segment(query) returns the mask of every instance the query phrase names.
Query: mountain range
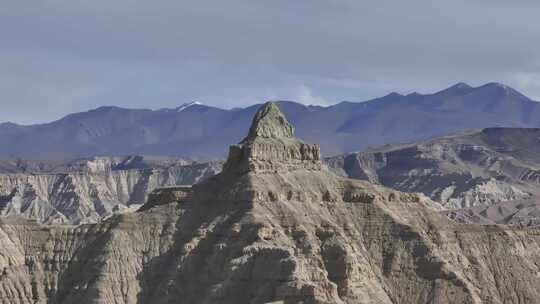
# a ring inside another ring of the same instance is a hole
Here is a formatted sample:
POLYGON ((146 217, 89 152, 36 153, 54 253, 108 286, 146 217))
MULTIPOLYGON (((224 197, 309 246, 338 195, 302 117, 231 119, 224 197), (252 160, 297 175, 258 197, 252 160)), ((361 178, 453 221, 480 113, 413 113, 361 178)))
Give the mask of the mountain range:
MULTIPOLYGON (((412 93, 407 95, 392 93, 382 97, 362 102, 343 102, 327 107, 303 105, 292 101, 281 101, 276 103, 295 126, 297 136, 307 141, 320 143, 323 155, 334 155, 363 149, 367 147, 421 140, 461 130, 491 127, 540 127, 540 104, 509 87, 498 83, 489 83, 476 88, 461 82, 444 90, 431 94, 412 93)), ((149 110, 145 109, 128 109, 116 107, 102 107, 86 112, 71 114, 50 123, 23 126, 12 123, 0 123, 0 158, 63 159, 101 155, 128 155, 132 154, 165 155, 205 158, 221 158, 226 155, 228 143, 240 141, 259 104, 244 108, 222 109, 194 102, 172 109, 149 110)))
POLYGON ((222 171, 189 187, 163 189, 136 212, 117 214, 98 223, 79 225, 40 225, 24 219, 0 219, 0 298, 2 303, 101 303, 105 304, 156 303, 311 303, 315 304, 432 303, 537 303, 540 298, 540 244, 538 228, 519 229, 511 226, 466 224, 453 221, 434 209, 435 204, 421 194, 405 193, 368 182, 338 176, 327 170, 321 162, 320 146, 295 139, 291 126, 275 104, 267 103, 256 114, 248 135, 238 144, 232 146, 222 171))
MULTIPOLYGON (((538 188, 540 177, 540 128, 487 128, 457 133, 412 143, 382 146, 325 158, 323 164, 339 175, 367 181, 402 191, 423 193, 433 201, 434 206, 453 218, 466 222, 489 224, 504 224, 519 226, 540 226, 540 192, 538 188)), ((101 221, 115 213, 134 211, 144 202, 154 196, 163 202, 160 192, 169 193, 170 186, 194 184, 221 171, 223 162, 217 161, 199 163, 186 159, 170 157, 131 156, 127 157, 95 157, 53 162, 20 160, 0 161, 0 216, 21 216, 44 223, 55 223, 72 224, 101 221)))

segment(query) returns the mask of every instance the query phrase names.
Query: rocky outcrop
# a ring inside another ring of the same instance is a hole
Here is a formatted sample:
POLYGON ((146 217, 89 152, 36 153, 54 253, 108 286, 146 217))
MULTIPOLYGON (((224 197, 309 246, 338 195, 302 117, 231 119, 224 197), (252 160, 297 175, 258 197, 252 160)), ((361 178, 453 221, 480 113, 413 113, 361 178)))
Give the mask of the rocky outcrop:
POLYGON ((355 178, 366 180, 403 191, 423 193, 443 205, 446 209, 453 210, 450 214, 458 218, 471 220, 481 223, 492 223, 525 225, 540 223, 540 211, 537 173, 540 167, 539 150, 540 129, 518 129, 494 128, 451 135, 411 144, 377 148, 327 159, 327 163, 336 173, 355 178), (466 212, 460 216, 455 213, 466 212))
POLYGON ((137 168, 129 169, 133 164, 133 159, 128 159, 112 165, 106 158, 96 158, 82 166, 69 166, 69 168, 78 168, 64 173, 56 172, 35 174, 31 173, 0 174, 0 216, 17 216, 35 220, 42 223, 69 224, 76 224, 96 222, 120 212, 135 211, 146 201, 148 194, 156 188, 177 185, 190 185, 214 174, 221 169, 220 163, 193 163, 185 165, 159 166, 153 163, 154 168, 137 168))
POLYGON ((494 226, 469 225, 454 222, 432 209, 433 203, 421 195, 400 192, 362 181, 339 177, 322 168, 312 169, 313 159, 299 160, 292 154, 288 160, 296 164, 289 170, 263 170, 249 166, 246 171, 236 169, 231 162, 249 163, 253 155, 249 152, 257 138, 242 143, 243 157, 233 158, 221 173, 194 185, 190 198, 168 204, 159 204, 140 212, 114 216, 100 223, 75 227, 65 226, 46 226, 28 222, 0 220, 0 242, 4 250, 0 251, 0 303, 339 303, 534 303, 540 299, 540 247, 539 230, 494 226))
POLYGON ((281 138, 292 138, 294 128, 287 120, 275 103, 265 103, 257 112, 254 117, 247 137, 242 141, 245 142, 252 141, 256 139, 265 139, 272 138, 276 139, 281 138))
POLYGON ((197 163, 190 159, 175 157, 162 156, 140 155, 129 155, 127 156, 97 156, 64 160, 37 160, 14 158, 16 159, 0 159, 0 174, 14 174, 18 173, 31 174, 75 173, 88 172, 92 173, 124 170, 141 169, 164 169, 175 166, 184 166, 197 163))
POLYGON ((138 209, 139 212, 143 212, 152 208, 159 205, 163 205, 173 203, 184 203, 190 201, 192 198, 193 192, 191 186, 172 186, 168 187, 164 187, 158 188, 151 192, 148 196, 146 203, 138 209))
POLYGON ((257 113, 254 118, 248 136, 242 140, 239 145, 233 145, 230 147, 229 156, 224 166, 224 171, 235 171, 236 173, 259 172, 285 172, 299 169, 320 170, 321 166, 320 157, 320 149, 318 145, 314 144, 306 144, 292 136, 293 128, 285 118, 277 106, 273 103, 265 103, 257 113))

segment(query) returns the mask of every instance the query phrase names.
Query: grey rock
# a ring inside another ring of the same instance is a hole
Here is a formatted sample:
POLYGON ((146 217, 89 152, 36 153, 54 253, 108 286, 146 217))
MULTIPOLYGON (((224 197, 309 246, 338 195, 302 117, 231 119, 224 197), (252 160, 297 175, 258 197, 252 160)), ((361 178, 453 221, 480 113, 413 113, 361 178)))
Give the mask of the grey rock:
POLYGON ((258 110, 254 117, 247 137, 242 141, 249 141, 258 138, 289 138, 293 137, 293 126, 290 124, 274 102, 267 102, 258 110))
POLYGON ((298 168, 319 170, 321 165, 320 160, 320 149, 318 145, 314 144, 306 144, 300 140, 293 137, 293 128, 276 105, 272 102, 266 102, 256 114, 249 132, 248 136, 242 140, 240 144, 231 146, 228 159, 224 165, 224 171, 249 172, 249 171, 260 172, 267 172, 290 171, 298 168))
POLYGON ((448 209, 448 215, 456 219, 481 223, 493 223, 523 226, 538 225, 540 212, 540 194, 536 172, 540 169, 540 129, 506 128, 489 128, 481 130, 474 130, 410 144, 394 145, 328 158, 325 162, 339 174, 370 181, 407 192, 421 192, 448 209))
MULTIPOLYGON (((298 160, 294 154, 274 161, 299 164, 288 170, 238 170, 226 166, 223 172, 194 185, 190 190, 174 188, 160 190, 163 198, 171 203, 160 202, 141 212, 115 215, 100 223, 75 226, 42 225, 22 220, 0 219, 0 303, 120 303, 366 303, 536 303, 540 298, 540 243, 537 229, 518 229, 506 226, 464 224, 452 221, 432 208, 433 202, 421 195, 400 192, 366 182, 337 176, 323 167, 311 168, 314 159, 298 160)), ((275 150, 282 150, 290 137, 261 138, 267 144, 276 143, 275 150)), ((260 140, 256 137, 242 144, 246 153, 239 157, 240 163, 250 162, 249 146, 260 140)))
POLYGON ((99 223, 76 226, 41 225, 23 220, 0 219, 0 302, 6 303, 258 303, 533 303, 539 300, 540 246, 537 229, 519 229, 501 226, 464 224, 453 221, 433 209, 433 202, 421 195, 396 191, 364 181, 340 177, 328 171, 324 166, 312 167, 318 160, 312 157, 300 160, 295 154, 267 152, 287 150, 303 143, 278 133, 274 138, 253 137, 239 145, 243 152, 232 160, 248 164, 259 154, 274 167, 284 168, 293 163, 289 170, 262 170, 256 166, 245 171, 227 164, 222 172, 190 187, 174 187, 157 190, 154 203, 140 212, 115 215, 99 223), (269 148, 252 154, 258 142, 267 144, 269 148))
POLYGON ((90 223, 100 221, 116 213, 135 211, 147 200, 147 195, 156 188, 179 185, 190 185, 215 174, 221 170, 220 162, 200 163, 189 162, 182 160, 157 160, 151 157, 147 161, 142 161, 141 157, 117 158, 114 162, 114 158, 96 157, 83 162, 79 160, 50 168, 45 172, 0 174, 0 216, 7 217, 22 217, 35 220, 41 223, 72 224, 90 223))

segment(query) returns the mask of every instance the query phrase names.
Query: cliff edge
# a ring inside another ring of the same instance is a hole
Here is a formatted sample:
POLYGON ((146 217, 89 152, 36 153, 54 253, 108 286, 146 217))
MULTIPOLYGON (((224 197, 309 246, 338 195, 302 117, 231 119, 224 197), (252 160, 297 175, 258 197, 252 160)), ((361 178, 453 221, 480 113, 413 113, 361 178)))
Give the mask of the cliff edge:
POLYGON ((539 230, 492 226, 468 225, 454 222, 430 208, 434 204, 422 195, 399 192, 365 182, 336 176, 320 165, 318 146, 306 144, 292 137, 292 127, 272 103, 266 103, 257 114, 248 136, 238 145, 233 146, 226 165, 221 173, 195 185, 177 202, 159 202, 140 212, 115 216, 99 224, 76 226, 47 226, 21 221, 0 220, 0 270, 0 303, 264 303, 273 302, 294 303, 532 303, 540 300, 540 253, 539 230))

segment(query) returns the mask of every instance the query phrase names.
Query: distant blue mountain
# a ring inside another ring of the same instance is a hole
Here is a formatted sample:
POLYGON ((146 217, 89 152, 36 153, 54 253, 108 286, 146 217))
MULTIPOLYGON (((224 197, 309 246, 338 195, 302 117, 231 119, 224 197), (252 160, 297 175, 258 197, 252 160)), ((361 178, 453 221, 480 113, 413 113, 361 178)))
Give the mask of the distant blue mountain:
MULTIPOLYGON (((424 95, 416 93, 405 95, 392 93, 383 97, 363 102, 343 102, 327 107, 307 106, 291 101, 278 102, 279 106, 296 128, 297 136, 309 142, 320 143, 324 154, 329 155, 358 150, 371 146, 413 141, 462 130, 491 127, 540 127, 540 104, 509 87, 498 83, 491 83, 478 87, 472 87, 462 82, 437 93, 424 95)), ((139 154, 192 156, 205 158, 225 156, 230 142, 237 142, 243 138, 258 105, 227 110, 195 103, 183 105, 175 109, 148 110, 113 107, 102 107, 86 112, 72 114, 51 123, 25 126, 8 123, 0 124, 0 157, 20 157, 32 159, 52 159, 80 157, 94 155, 116 155, 139 154)))

